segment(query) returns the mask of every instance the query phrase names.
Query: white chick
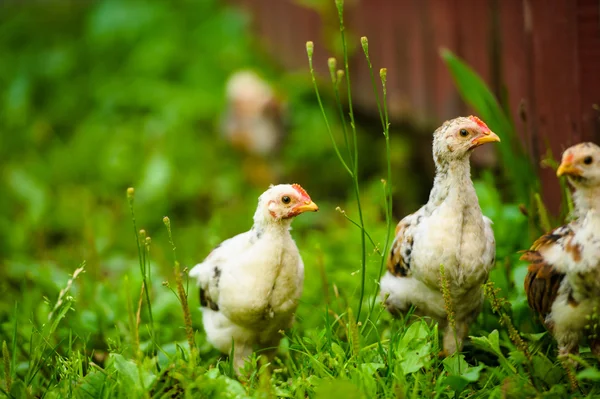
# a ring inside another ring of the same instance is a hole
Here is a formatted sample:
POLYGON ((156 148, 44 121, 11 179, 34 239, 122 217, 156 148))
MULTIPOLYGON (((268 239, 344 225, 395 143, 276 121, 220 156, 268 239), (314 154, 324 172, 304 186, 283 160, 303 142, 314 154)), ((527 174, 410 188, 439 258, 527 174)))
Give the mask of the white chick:
POLYGON ((202 263, 196 265, 190 272, 190 277, 195 278, 200 289, 200 299, 203 315, 203 322, 208 341, 221 352, 229 354, 234 344, 234 366, 237 371, 243 366, 246 359, 255 349, 268 349, 264 352, 271 355, 277 347, 281 338, 280 330, 290 328, 303 289, 304 267, 299 251, 290 233, 290 225, 294 217, 305 212, 319 210, 301 185, 282 184, 271 187, 259 197, 257 210, 254 216, 254 224, 250 230, 225 241, 212 251, 202 263))
POLYGON ((414 304, 417 314, 431 317, 444 329, 443 342, 444 354, 451 354, 461 349, 469 327, 480 311, 483 300, 482 285, 487 279, 495 259, 495 242, 490 220, 482 214, 470 174, 470 156, 473 150, 483 144, 501 141, 478 117, 470 116, 457 118, 446 122, 433 133, 433 156, 436 167, 436 175, 428 203, 414 213, 399 221, 387 264, 388 271, 381 280, 381 296, 387 309, 394 315, 406 313, 414 304), (440 265, 444 266, 455 316, 456 333, 448 326, 446 309, 440 286, 440 265))

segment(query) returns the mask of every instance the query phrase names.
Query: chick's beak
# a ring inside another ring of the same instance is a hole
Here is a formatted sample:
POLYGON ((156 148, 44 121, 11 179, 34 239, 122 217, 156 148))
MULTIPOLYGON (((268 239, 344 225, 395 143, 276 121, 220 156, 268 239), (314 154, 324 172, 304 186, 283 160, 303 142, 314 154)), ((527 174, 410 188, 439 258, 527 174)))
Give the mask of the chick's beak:
POLYGON ((487 133, 485 133, 479 136, 472 140, 472 144, 471 148, 474 148, 487 143, 495 142, 499 142, 501 141, 498 135, 490 131, 487 133))
POLYGON ((315 212, 319 210, 318 206, 313 202, 311 201, 305 201, 303 204, 298 206, 294 208, 295 213, 298 214, 311 211, 315 212))
POLYGON ((557 170, 557 177, 559 177, 563 175, 580 176, 582 172, 581 169, 578 168, 569 161, 563 161, 557 170))

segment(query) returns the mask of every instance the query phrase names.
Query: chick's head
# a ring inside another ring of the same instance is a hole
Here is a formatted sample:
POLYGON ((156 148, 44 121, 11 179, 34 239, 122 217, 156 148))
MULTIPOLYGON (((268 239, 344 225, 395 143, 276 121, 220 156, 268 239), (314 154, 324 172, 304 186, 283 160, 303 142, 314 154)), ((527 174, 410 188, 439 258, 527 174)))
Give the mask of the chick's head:
POLYGON ((469 156, 472 150, 486 143, 495 142, 499 142, 500 138, 494 133, 489 128, 482 120, 475 116, 460 117, 447 121, 439 128, 434 132, 433 147, 434 158, 437 162, 449 161, 463 159, 469 156))
POLYGON ((568 148, 563 154, 561 163, 557 171, 557 176, 566 175, 571 183, 576 187, 593 187, 600 186, 600 146, 590 142, 584 142, 568 148))
POLYGON ((259 198, 259 203, 256 217, 261 218, 269 222, 276 222, 292 218, 302 213, 311 211, 316 212, 319 208, 311 199, 307 192, 299 184, 282 184, 280 185, 272 186, 264 193, 259 198))

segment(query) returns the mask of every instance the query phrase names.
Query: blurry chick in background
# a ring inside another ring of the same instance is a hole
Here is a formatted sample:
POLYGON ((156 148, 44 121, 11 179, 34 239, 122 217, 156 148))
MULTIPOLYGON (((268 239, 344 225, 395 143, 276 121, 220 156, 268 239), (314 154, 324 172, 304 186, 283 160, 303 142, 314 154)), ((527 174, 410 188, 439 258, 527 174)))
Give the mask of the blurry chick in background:
POLYGON ((229 78, 226 87, 226 95, 227 107, 221 129, 222 135, 235 148, 243 154, 243 169, 245 177, 249 182, 258 187, 262 187, 280 179, 281 175, 281 167, 278 157, 286 130, 284 124, 285 104, 278 98, 269 84, 252 71, 243 70, 235 73, 229 78))

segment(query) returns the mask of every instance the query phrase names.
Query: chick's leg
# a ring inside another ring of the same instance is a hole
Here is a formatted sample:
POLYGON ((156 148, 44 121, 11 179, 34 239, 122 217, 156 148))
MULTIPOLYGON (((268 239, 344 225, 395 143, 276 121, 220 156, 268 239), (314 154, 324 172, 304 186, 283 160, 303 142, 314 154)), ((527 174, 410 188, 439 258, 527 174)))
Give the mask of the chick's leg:
POLYGON ((455 329, 448 323, 445 328, 443 335, 443 345, 444 353, 447 357, 451 355, 462 349, 463 343, 468 333, 469 324, 464 321, 458 321, 458 319, 455 323, 455 329))
POLYGON ((555 325, 554 330, 554 335, 557 341, 559 352, 559 356, 564 357, 570 354, 579 354, 579 332, 570 330, 569 328, 561 325, 555 325))
POLYGON ((235 373, 239 375, 241 371, 244 367, 246 361, 252 353, 252 345, 246 342, 234 342, 235 346, 234 347, 234 353, 233 360, 235 373))

